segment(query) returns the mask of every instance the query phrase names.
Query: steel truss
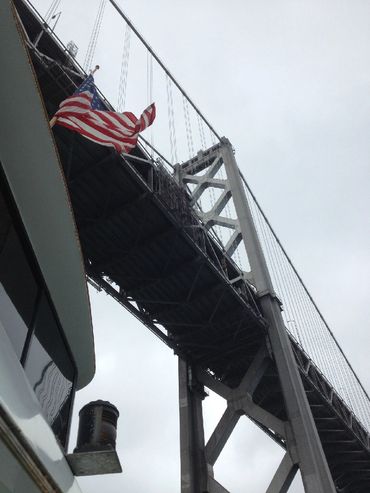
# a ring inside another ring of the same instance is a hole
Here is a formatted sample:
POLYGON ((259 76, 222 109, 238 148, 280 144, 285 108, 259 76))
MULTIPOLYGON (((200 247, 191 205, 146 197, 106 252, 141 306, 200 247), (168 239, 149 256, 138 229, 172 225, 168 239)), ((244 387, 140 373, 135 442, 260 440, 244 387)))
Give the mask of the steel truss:
MULTIPOLYGON (((216 387, 208 377, 209 387, 227 399, 227 408, 207 445, 203 447, 202 429, 201 398, 193 389, 194 385, 192 380, 195 369, 180 361, 180 409, 182 465, 182 493, 218 493, 226 490, 213 480, 212 467, 240 417, 244 413, 284 439, 287 452, 267 491, 271 493, 280 493, 287 491, 299 466, 306 493, 332 493, 336 491, 309 404, 281 313, 280 303, 275 294, 264 255, 258 237, 231 144, 226 138, 222 138, 220 143, 209 150, 177 168, 177 176, 180 183, 185 184, 192 183, 196 185, 192 193, 193 205, 197 202, 206 188, 215 187, 224 190, 208 214, 200 214, 207 227, 217 224, 233 228, 234 232, 226 246, 226 251, 231 255, 240 241, 244 242, 250 266, 249 278, 256 288, 262 312, 269 324, 268 339, 272 356, 276 364, 286 407, 287 420, 284 424, 253 404, 253 391, 257 386, 265 368, 266 353, 264 348, 258 353, 238 387, 232 391, 218 382, 216 387), (219 215, 231 197, 238 218, 232 221, 219 215), (214 178, 223 163, 226 171, 226 179, 214 178), (205 174, 196 176, 202 170, 207 170, 205 174)), ((205 384, 200 373, 196 372, 200 383, 205 384)))
MULTIPOLYGON (((181 463, 181 493, 227 493, 226 489, 214 479, 213 468, 217 460, 241 416, 247 416, 265 431, 278 443, 285 448, 291 439, 292 434, 289 424, 281 420, 254 403, 253 398, 254 391, 260 382, 269 364, 270 356, 265 347, 262 347, 237 388, 231 388, 216 379, 208 372, 193 366, 183 360, 179 359, 179 397, 180 419, 181 463), (215 392, 227 401, 227 408, 206 444, 204 440, 202 405, 202 401, 205 397, 204 386, 215 392)), ((294 449, 293 444, 285 455, 266 493, 281 493, 288 490, 298 468, 298 460, 293 454, 294 449)))

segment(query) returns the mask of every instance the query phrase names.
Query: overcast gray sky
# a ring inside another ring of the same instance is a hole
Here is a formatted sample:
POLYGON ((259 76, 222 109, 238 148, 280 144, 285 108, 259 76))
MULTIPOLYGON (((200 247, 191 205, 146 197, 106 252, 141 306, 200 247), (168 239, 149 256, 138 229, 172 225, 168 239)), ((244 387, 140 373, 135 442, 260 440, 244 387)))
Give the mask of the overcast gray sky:
MULTIPOLYGON (((370 165, 370 2, 363 0, 234 0, 227 2, 219 0, 156 0, 118 0, 121 6, 219 132, 228 137, 235 147, 238 163, 283 243, 368 391, 370 387, 368 355, 369 342, 370 246, 370 165)), ((123 475, 80 479, 84 493, 112 492, 167 493, 179 491, 179 454, 177 398, 177 363, 175 357, 136 321, 105 295, 91 292, 97 356, 97 372, 93 382, 76 396, 76 411, 89 400, 100 398, 111 400, 120 410, 118 448, 124 470, 123 475)), ((245 418, 241 420, 215 468, 216 478, 234 493, 263 493, 282 455, 281 450, 245 418)), ((114 29, 113 10, 108 6, 102 28, 102 43, 97 46, 97 62, 103 66, 95 78, 114 99, 123 41, 121 31, 114 29)), ((89 0, 86 14, 86 2, 62 0, 62 14, 58 28, 64 40, 75 39, 83 59, 99 0, 89 0)), ((209 435, 223 409, 221 399, 210 396, 205 402, 206 430, 209 435)), ((42 14, 51 1, 37 0, 42 14)), ((296 493, 303 491, 298 478, 291 492, 296 493)), ((162 111, 159 97, 158 112, 162 111)))

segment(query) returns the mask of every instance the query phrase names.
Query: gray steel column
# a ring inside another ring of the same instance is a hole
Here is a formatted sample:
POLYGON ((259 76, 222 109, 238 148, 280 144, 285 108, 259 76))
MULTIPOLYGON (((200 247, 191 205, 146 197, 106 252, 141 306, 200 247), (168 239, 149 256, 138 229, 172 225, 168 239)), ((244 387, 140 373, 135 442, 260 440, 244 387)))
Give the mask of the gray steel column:
POLYGON ((306 493, 332 493, 336 492, 304 389, 281 313, 279 302, 276 297, 264 255, 258 237, 231 144, 225 137, 221 139, 223 146, 222 153, 227 176, 247 253, 252 273, 260 298, 262 311, 269 324, 269 336, 281 383, 286 409, 292 432, 292 436, 287 445, 292 456, 296 458, 301 471, 304 486, 306 493))
POLYGON ((205 449, 204 436, 202 406, 202 386, 199 388, 194 384, 192 368, 187 362, 179 358, 179 403, 180 425, 181 476, 181 493, 208 493, 208 474, 204 450, 205 449))

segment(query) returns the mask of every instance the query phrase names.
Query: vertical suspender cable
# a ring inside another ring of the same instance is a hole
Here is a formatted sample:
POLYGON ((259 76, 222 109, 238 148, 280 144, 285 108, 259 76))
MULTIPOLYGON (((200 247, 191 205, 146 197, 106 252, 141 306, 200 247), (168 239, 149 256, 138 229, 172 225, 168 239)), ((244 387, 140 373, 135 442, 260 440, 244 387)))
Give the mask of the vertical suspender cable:
POLYGON ((166 74, 167 99, 168 105, 168 114, 169 132, 170 136, 171 156, 171 160, 172 164, 176 164, 178 160, 177 153, 177 148, 175 128, 174 115, 174 108, 172 92, 172 82, 169 76, 166 74))
POLYGON ((128 73, 128 68, 130 52, 131 29, 129 25, 126 24, 124 39, 122 58, 121 65, 121 69, 119 85, 118 90, 118 97, 117 110, 120 112, 124 111, 126 102, 127 87, 128 73))
MULTIPOLYGON (((147 52, 147 104, 148 106, 153 103, 153 58, 152 54, 148 51, 147 52)), ((153 157, 154 138, 153 129, 153 125, 149 128, 150 134, 150 146, 151 144, 150 153, 151 157, 153 157)))
POLYGON ((200 139, 201 143, 201 147, 204 149, 208 148, 207 147, 205 138, 203 125, 203 121, 199 114, 197 114, 198 123, 200 139))
POLYGON ((101 0, 100 3, 97 15, 89 42, 85 58, 83 65, 84 70, 86 71, 90 70, 95 52, 102 21, 105 8, 106 4, 106 0, 101 0))
MULTIPOLYGON (((353 395, 356 404, 355 408, 352 402, 347 404, 353 409, 365 426, 370 424, 369 419, 363 411, 370 401, 369 396, 348 360, 338 342, 311 296, 304 283, 294 266, 260 206, 256 198, 242 175, 242 179, 247 190, 256 205, 272 235, 276 242, 276 246, 281 252, 282 257, 289 267, 290 275, 295 279, 295 286, 292 286, 292 293, 293 297, 297 296, 297 285, 300 290, 297 302, 298 314, 301 315, 302 306, 305 308, 307 318, 307 309, 310 313, 309 315, 310 321, 309 326, 313 329, 316 324, 320 324, 320 331, 326 334, 331 346, 329 360, 325 362, 330 365, 334 360, 337 373, 333 372, 332 374, 335 379, 333 383, 339 393, 343 392, 342 388, 338 388, 338 382, 343 381, 343 388, 355 389, 353 395), (302 304, 302 297, 305 298, 305 305, 302 304)), ((311 342, 316 343, 316 338, 321 337, 318 331, 311 342)), ((314 349, 314 355, 318 351, 314 349)), ((346 401, 349 401, 348 396, 346 401)))
POLYGON ((170 72, 166 67, 143 37, 138 31, 127 16, 124 13, 115 0, 109 0, 109 1, 119 14, 131 27, 133 31, 138 38, 146 47, 158 64, 163 70, 180 92, 182 94, 186 97, 189 103, 197 113, 201 116, 203 121, 209 128, 214 134, 217 139, 220 139, 220 137, 211 125, 203 115, 194 103, 189 97, 170 72))
POLYGON ((148 50, 147 53, 147 105, 149 106, 153 101, 153 67, 152 56, 148 50))
POLYGON ((193 157, 194 157, 194 145, 191 125, 189 111, 189 105, 187 100, 185 96, 183 95, 182 94, 183 103, 184 115, 186 132, 188 148, 189 155, 189 159, 193 157))
POLYGON ((45 14, 44 19, 47 24, 59 6, 61 1, 62 0, 53 0, 46 13, 45 14))

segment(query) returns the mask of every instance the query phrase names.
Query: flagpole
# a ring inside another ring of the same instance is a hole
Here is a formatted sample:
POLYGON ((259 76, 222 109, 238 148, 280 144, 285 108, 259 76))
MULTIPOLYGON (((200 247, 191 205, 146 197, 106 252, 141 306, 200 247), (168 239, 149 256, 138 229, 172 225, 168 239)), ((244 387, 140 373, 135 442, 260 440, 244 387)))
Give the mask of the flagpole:
MULTIPOLYGON (((55 124, 57 120, 57 117, 55 116, 53 116, 49 122, 50 129, 51 128, 55 125, 55 124)), ((99 71, 100 66, 98 65, 96 65, 95 68, 90 71, 90 75, 93 75, 98 69, 99 71)))

